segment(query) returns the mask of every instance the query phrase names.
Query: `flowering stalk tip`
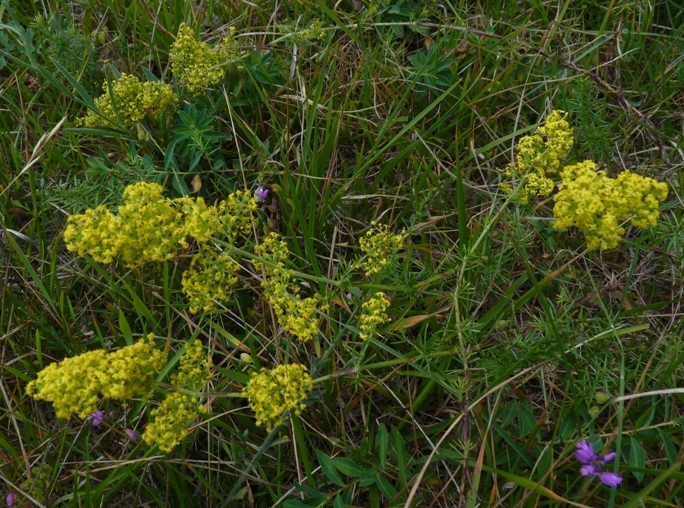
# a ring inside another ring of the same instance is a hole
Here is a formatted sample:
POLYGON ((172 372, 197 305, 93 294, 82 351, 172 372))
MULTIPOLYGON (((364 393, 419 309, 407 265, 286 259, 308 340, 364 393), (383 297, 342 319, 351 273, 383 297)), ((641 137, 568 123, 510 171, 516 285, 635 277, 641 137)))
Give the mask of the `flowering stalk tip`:
POLYGON ((267 199, 269 195, 270 191, 266 186, 260 185, 255 192, 254 195, 256 199, 263 201, 267 199))
POLYGON ((599 480, 606 485, 612 488, 616 487, 622 482, 622 478, 619 474, 607 471, 602 471, 603 466, 607 463, 612 461, 616 456, 616 452, 610 452, 603 456, 595 452, 593 443, 583 440, 576 444, 577 449, 575 453, 576 459, 581 463, 580 472, 581 476, 586 477, 598 476, 599 480))

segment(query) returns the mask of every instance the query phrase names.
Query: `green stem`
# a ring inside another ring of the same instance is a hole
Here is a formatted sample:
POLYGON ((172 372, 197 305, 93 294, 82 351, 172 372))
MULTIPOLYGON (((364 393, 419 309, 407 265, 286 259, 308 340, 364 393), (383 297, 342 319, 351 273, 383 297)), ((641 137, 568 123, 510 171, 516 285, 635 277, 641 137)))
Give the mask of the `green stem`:
MULTIPOLYGON (((228 248, 231 252, 245 258, 273 268, 282 268, 276 263, 269 261, 247 251, 239 248, 225 241, 217 240, 218 243, 223 246, 228 248)), ((335 280, 324 277, 311 275, 295 270, 290 270, 297 278, 314 281, 315 282, 332 285, 339 288, 342 287, 348 287, 351 283, 347 278, 340 281, 335 280)))

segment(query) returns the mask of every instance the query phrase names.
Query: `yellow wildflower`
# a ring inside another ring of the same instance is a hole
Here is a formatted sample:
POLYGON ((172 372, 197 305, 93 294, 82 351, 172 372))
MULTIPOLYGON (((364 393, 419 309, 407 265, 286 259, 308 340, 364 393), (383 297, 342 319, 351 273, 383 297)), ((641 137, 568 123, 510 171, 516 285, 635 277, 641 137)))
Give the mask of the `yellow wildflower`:
POLYGON ((238 263, 227 253, 220 253, 211 247, 203 246, 198 254, 193 257, 190 268, 183 273, 182 280, 182 288, 184 293, 190 301, 190 311, 194 314, 201 311, 210 312, 216 308, 216 302, 225 302, 231 297, 233 288, 238 282, 237 273, 239 269, 238 263))
MULTIPOLYGON (((197 396, 184 392, 174 391, 165 397, 158 407, 149 412, 152 420, 146 427, 142 437, 145 442, 151 445, 158 444, 160 449, 167 453, 171 452, 182 440, 187 435, 189 425, 201 414, 206 413, 197 396)), ((186 350, 181 358, 179 370, 171 376, 171 384, 176 388, 193 391, 200 391, 212 377, 211 371, 212 365, 211 356, 206 354, 202 343, 195 339, 186 345, 186 350)))
POLYGON ((80 257, 88 253, 97 261, 103 263, 111 263, 119 254, 118 246, 119 218, 110 212, 105 206, 101 205, 82 214, 73 215, 68 218, 67 226, 64 232, 64 238, 67 248, 71 252, 76 252, 80 257))
POLYGON ((228 60, 234 60, 239 56, 231 35, 225 38, 223 45, 215 48, 210 48, 207 43, 196 40, 193 29, 184 23, 180 25, 176 40, 171 47, 170 56, 173 74, 184 83, 193 95, 198 95, 204 92, 206 88, 219 84, 224 76, 223 64, 228 60))
POLYGON ((252 230, 252 225, 254 218, 254 214, 258 207, 257 203, 251 192, 247 190, 239 190, 230 194, 226 200, 219 203, 218 207, 219 219, 223 228, 223 233, 232 241, 240 237, 245 237, 249 235, 252 230))
POLYGON ((381 226, 377 222, 372 221, 370 230, 359 240, 361 249, 367 256, 358 263, 367 277, 371 277, 376 274, 381 272, 385 267, 389 265, 393 258, 404 245, 405 237, 405 232, 395 235, 391 234, 388 225, 381 226))
POLYGON ((147 424, 142 437, 145 442, 150 445, 157 444, 162 451, 169 453, 183 440, 188 433, 188 426, 202 413, 203 407, 196 398, 184 393, 172 392, 159 405, 150 412, 150 417, 153 421, 147 424))
POLYGON ((124 202, 116 216, 103 206, 69 217, 64 235, 67 249, 80 255, 89 254, 98 262, 110 263, 117 257, 121 258, 124 265, 135 268, 147 262, 161 262, 175 257, 179 249, 189 247, 188 237, 194 238, 201 243, 207 242, 212 235, 223 234, 233 241, 240 236, 246 236, 251 230, 254 213, 257 207, 255 200, 248 191, 238 191, 231 194, 216 207, 206 205, 202 198, 180 198, 173 200, 163 197, 161 185, 151 183, 139 182, 126 188, 123 195, 124 202))
MULTIPOLYGON (((506 178, 522 180, 525 184, 524 189, 517 200, 522 203, 526 203, 530 195, 547 196, 553 191, 555 183, 548 175, 558 173, 561 166, 561 159, 566 157, 573 144, 573 133, 566 119, 567 113, 556 109, 547 118, 544 125, 538 128, 533 135, 522 137, 516 146, 516 161, 508 165, 504 172, 506 178)), ((510 183, 506 183, 501 186, 509 193, 512 189, 510 183)))
POLYGON ((659 215, 659 204, 665 200, 668 192, 667 184, 626 171, 622 172, 615 179, 608 177, 604 171, 596 171, 596 164, 592 161, 585 161, 575 165, 567 166, 562 173, 562 185, 555 198, 554 215, 557 219, 554 223, 555 229, 564 230, 575 226, 585 233, 588 248, 605 250, 616 247, 625 233, 624 222, 629 221, 635 226, 642 228, 655 225, 659 215))
POLYGON ((362 304, 360 323, 360 337, 364 340, 368 340, 376 333, 377 327, 389 321, 386 311, 390 304, 388 297, 383 292, 377 292, 367 301, 362 304))
POLYGON ((299 41, 300 40, 308 42, 320 41, 324 40, 326 35, 323 22, 317 19, 312 21, 308 27, 301 30, 295 32, 295 39, 299 41))
POLYGON ((191 390, 200 390, 211 379, 212 375, 211 370, 213 366, 211 355, 206 353, 205 349, 200 340, 194 339, 186 345, 186 349, 181 359, 181 363, 179 369, 172 375, 171 384, 175 387, 191 390))
POLYGON ((256 269, 264 271, 265 278, 261 285, 264 297, 273 308, 276 314, 277 319, 285 331, 293 335, 303 342, 310 340, 318 333, 318 319, 316 315, 320 299, 317 295, 303 299, 297 295, 299 288, 291 284, 293 272, 285 267, 289 251, 284 239, 276 233, 271 232, 263 241, 261 245, 256 246, 255 250, 267 263, 253 262, 256 269))
POLYGON ((155 347, 153 334, 149 334, 145 339, 112 353, 108 353, 102 350, 93 351, 49 365, 39 373, 37 379, 30 382, 27 387, 27 393, 35 399, 51 401, 58 418, 69 418, 71 414, 75 413, 82 418, 96 411, 98 402, 102 396, 118 400, 124 400, 138 396, 146 396, 151 389, 153 381, 165 364, 166 355, 155 347))
POLYGON ((89 127, 109 127, 113 126, 109 119, 115 119, 127 128, 144 119, 159 122, 165 113, 172 114, 179 108, 179 101, 170 86, 162 82, 156 81, 142 82, 135 76, 123 73, 120 78, 111 82, 111 91, 107 82, 103 84, 104 94, 93 100, 104 117, 90 111, 81 120, 82 125, 89 127))
POLYGON ((183 228, 188 236, 195 238, 199 243, 205 243, 214 235, 222 231, 222 223, 219 211, 217 207, 207 205, 202 197, 195 198, 183 197, 172 200, 174 204, 179 207, 183 217, 183 228))
POLYGON ((67 249, 80 255, 89 254, 97 261, 105 263, 112 262, 115 257, 119 256, 126 267, 138 267, 149 261, 163 261, 173 258, 180 247, 187 247, 186 238, 187 234, 183 226, 182 214, 172 206, 171 201, 162 197, 162 187, 157 184, 141 182, 127 187, 123 194, 124 204, 118 208, 118 215, 113 215, 103 206, 69 217, 64 235, 67 249))
POLYGON ((252 373, 250 381, 244 389, 242 393, 244 397, 248 398, 249 404, 256 416, 257 425, 265 426, 269 432, 275 427, 283 423, 284 412, 290 411, 291 415, 299 415, 306 406, 305 402, 313 388, 313 382, 307 370, 303 365, 295 364, 281 365, 271 370, 264 370, 252 373))
POLYGON ((159 262, 173 258, 179 249, 188 247, 187 236, 182 215, 178 209, 172 205, 171 201, 162 196, 163 189, 159 184, 140 182, 125 188, 123 195, 124 204, 118 210, 120 229, 118 233, 119 243, 119 254, 126 266, 135 267, 151 261, 159 262))

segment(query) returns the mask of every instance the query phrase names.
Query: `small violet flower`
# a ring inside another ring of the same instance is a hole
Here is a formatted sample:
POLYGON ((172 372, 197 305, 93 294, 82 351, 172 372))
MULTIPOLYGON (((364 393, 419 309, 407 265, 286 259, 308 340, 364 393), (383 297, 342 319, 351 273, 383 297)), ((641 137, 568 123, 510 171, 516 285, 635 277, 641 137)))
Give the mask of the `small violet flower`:
POLYGON ((618 486, 623 481, 620 475, 612 472, 602 471, 602 466, 613 460, 616 455, 614 451, 602 456, 595 452, 593 443, 588 443, 585 439, 576 444, 577 448, 575 455, 576 458, 582 465, 580 469, 580 474, 584 477, 598 476, 600 481, 606 485, 613 488, 618 486))
POLYGON ((103 411, 99 410, 87 416, 85 420, 87 421, 91 421, 93 426, 98 426, 104 421, 105 417, 105 415, 103 411))
POLYGON ((268 188, 267 188, 260 184, 254 194, 255 198, 262 201, 266 200, 268 197, 270 192, 268 188))
POLYGON ((17 500, 17 494, 13 492, 9 492, 6 497, 6 505, 9 506, 13 506, 17 500))
POLYGON ((136 442, 134 441, 138 441, 139 437, 139 434, 134 430, 127 428, 125 428, 125 432, 130 440, 136 442))

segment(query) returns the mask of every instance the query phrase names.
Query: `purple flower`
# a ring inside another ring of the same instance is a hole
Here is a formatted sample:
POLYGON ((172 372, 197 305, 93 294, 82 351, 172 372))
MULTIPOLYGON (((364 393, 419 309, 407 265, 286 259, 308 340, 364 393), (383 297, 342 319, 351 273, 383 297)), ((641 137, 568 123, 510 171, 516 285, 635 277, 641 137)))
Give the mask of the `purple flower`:
POLYGON ((17 500, 17 494, 13 492, 9 492, 6 497, 6 505, 9 506, 13 506, 14 504, 17 500))
POLYGON ((581 476, 586 477, 592 476, 596 474, 600 471, 600 468, 593 464, 586 464, 582 466, 581 465, 580 472, 581 476))
POLYGON ((599 480, 606 485, 613 488, 618 486, 623 481, 619 474, 611 472, 606 472, 602 471, 602 466, 613 460, 616 456, 615 452, 610 452, 604 456, 602 456, 594 451, 593 443, 588 443, 585 439, 576 444, 577 448, 575 455, 576 459, 582 464, 580 471, 581 476, 586 477, 598 476, 599 480))
POLYGON ((617 487, 622 481, 621 475, 611 472, 602 472, 597 475, 602 483, 612 488, 617 487))
POLYGON ((593 443, 588 443, 585 439, 576 444, 577 448, 575 454, 576 458, 580 463, 584 464, 588 464, 598 459, 599 455, 595 453, 593 443))
POLYGON ((610 452, 604 456, 601 460, 602 464, 604 464, 611 461, 615 458, 616 454, 615 452, 610 452))
POLYGON ((105 415, 103 411, 99 410, 87 416, 85 420, 87 421, 91 421, 93 426, 98 426, 104 421, 105 417, 105 415))
POLYGON ((127 428, 125 428, 125 432, 129 438, 129 439, 133 441, 137 441, 139 437, 138 433, 135 431, 131 429, 127 428))
POLYGON ((264 201, 268 198, 270 192, 268 188, 267 188, 260 184, 254 194, 256 199, 264 201))

